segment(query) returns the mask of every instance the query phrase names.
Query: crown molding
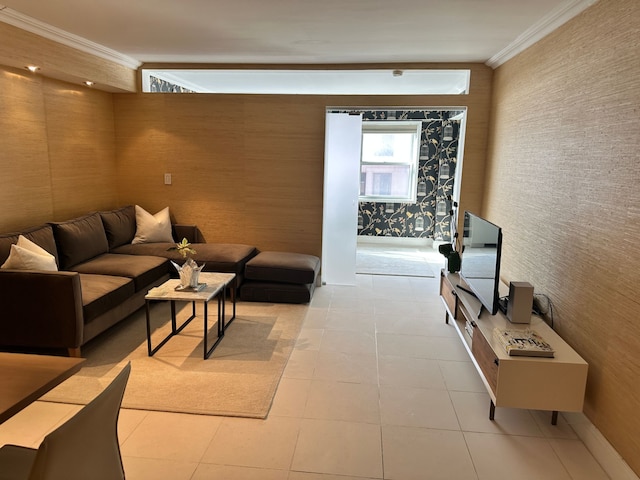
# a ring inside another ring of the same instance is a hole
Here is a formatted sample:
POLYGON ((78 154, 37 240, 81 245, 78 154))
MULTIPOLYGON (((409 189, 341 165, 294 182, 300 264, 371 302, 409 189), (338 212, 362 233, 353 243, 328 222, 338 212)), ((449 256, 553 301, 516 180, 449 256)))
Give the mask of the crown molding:
POLYGON ((597 2, 599 0, 567 0, 551 11, 539 21, 516 38, 516 40, 488 60, 485 64, 492 68, 496 68, 534 44, 597 2))
MULTIPOLYGON (((96 43, 54 27, 22 14, 4 5, 0 5, 0 21, 89 54, 108 60, 129 68, 137 69, 141 66, 142 62, 96 43)), ((568 0, 557 7, 535 24, 520 35, 509 45, 485 62, 486 65, 492 68, 496 68, 534 44, 559 27, 598 1, 599 0, 568 0)))
POLYGON ((5 6, 0 5, 0 21, 30 32, 53 41, 101 58, 114 62, 118 64, 136 70, 142 63, 140 61, 83 38, 64 31, 22 14, 5 6))

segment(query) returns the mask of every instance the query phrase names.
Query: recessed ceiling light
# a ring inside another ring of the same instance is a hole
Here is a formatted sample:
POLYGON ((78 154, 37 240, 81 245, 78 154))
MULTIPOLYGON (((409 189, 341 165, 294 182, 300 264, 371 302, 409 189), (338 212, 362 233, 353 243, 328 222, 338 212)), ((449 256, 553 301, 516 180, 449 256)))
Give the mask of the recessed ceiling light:
POLYGON ((399 77, 403 75, 403 70, 402 70, 396 69, 398 70, 393 70, 392 75, 395 77, 399 77))
POLYGON ((91 81, 85 81, 84 83, 85 85, 90 87, 94 85, 95 83, 91 81))
POLYGON ((33 73, 37 72, 40 68, 40 67, 33 65, 29 65, 25 67, 27 69, 33 73))

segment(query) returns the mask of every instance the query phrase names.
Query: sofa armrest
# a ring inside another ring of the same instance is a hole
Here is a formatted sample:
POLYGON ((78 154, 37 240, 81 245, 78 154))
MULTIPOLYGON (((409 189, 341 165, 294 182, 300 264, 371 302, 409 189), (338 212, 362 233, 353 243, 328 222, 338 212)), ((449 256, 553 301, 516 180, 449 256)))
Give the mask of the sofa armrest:
POLYGON ((199 229, 196 225, 176 224, 172 224, 173 229, 174 237, 177 241, 181 241, 185 237, 189 243, 204 243, 203 237, 199 229))
POLYGON ((62 271, 56 272, 14 270, 0 270, 0 345, 9 346, 78 349, 82 343, 84 327, 82 297, 79 273, 62 271))

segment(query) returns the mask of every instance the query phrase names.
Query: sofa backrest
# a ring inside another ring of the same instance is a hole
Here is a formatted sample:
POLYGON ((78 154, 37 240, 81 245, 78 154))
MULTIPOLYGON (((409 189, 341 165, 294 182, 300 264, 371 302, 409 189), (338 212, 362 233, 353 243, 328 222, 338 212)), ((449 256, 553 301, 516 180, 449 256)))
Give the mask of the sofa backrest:
POLYGON ((59 258, 52 227, 48 224, 45 224, 29 228, 23 231, 4 234, 0 234, 0 265, 6 261, 10 253, 11 245, 17 243, 19 235, 22 235, 29 240, 33 242, 53 255, 56 259, 56 263, 60 266, 59 258))
POLYGON ((107 237, 109 251, 122 245, 131 243, 136 233, 136 217, 135 208, 132 204, 115 210, 99 212, 107 237))
POLYGON ((63 222, 57 222, 51 223, 53 230, 57 246, 59 259, 59 266, 61 270, 66 270, 73 266, 107 252, 109 248, 107 238, 101 217, 98 212, 94 213, 63 222))

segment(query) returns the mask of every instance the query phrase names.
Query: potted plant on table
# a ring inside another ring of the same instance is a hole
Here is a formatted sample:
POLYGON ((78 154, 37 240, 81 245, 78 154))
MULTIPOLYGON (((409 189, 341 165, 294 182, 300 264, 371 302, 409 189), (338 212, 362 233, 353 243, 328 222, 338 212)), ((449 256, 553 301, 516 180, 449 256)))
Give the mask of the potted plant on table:
POLYGON ((204 266, 205 265, 198 266, 191 256, 197 254, 196 250, 191 247, 191 245, 186 238, 183 238, 181 242, 177 243, 174 247, 170 247, 169 250, 177 250, 178 252, 185 260, 182 266, 180 266, 174 262, 171 262, 178 272, 180 279, 180 286, 182 289, 189 288, 197 289, 199 285, 198 281, 200 273, 204 266))

